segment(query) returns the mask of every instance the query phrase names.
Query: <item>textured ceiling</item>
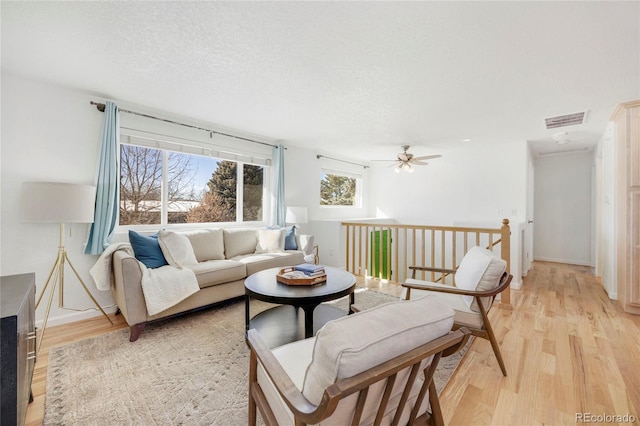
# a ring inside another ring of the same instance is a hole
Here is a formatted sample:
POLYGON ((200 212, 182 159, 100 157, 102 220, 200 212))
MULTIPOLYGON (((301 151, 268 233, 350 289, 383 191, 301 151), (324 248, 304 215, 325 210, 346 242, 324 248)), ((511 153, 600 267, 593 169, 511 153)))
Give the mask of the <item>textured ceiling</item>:
POLYGON ((570 131, 572 148, 595 143, 607 124, 609 114, 617 103, 640 97, 640 2, 180 2, 2 2, 2 71, 84 90, 103 97, 125 101, 284 141, 288 144, 307 147, 360 160, 396 154, 401 144, 418 145, 416 155, 435 154, 471 139, 471 143, 531 141, 539 151, 557 148, 550 136, 559 131, 570 131), (544 117, 589 110, 586 124, 547 131, 544 117))

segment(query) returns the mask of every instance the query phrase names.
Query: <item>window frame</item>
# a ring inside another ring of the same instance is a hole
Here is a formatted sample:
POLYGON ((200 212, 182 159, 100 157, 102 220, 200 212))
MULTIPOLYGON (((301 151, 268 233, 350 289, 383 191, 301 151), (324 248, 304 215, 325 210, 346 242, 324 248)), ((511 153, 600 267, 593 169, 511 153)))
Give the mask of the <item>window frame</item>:
MULTIPOLYGON (((321 167, 320 172, 320 184, 322 181, 322 175, 332 175, 350 178, 354 178, 356 182, 356 185, 353 205, 325 205, 321 204, 322 197, 320 195, 319 206, 321 208, 334 209, 338 208, 351 209, 361 209, 363 206, 364 180, 364 176, 361 174, 348 171, 337 170, 333 168, 321 167)), ((320 192, 321 190, 321 183, 320 185, 320 192)))
MULTIPOLYGON (((161 205, 160 223, 152 224, 130 224, 124 225, 120 224, 120 209, 118 208, 117 222, 114 231, 119 232, 131 230, 146 231, 161 229, 171 229, 188 228, 186 229, 233 227, 250 227, 265 226, 268 221, 268 216, 271 206, 271 198, 269 194, 271 175, 271 165, 269 159, 264 159, 264 165, 258 162, 240 160, 246 157, 241 153, 236 154, 225 152, 223 156, 206 155, 206 153, 215 154, 221 152, 214 149, 206 148, 162 140, 146 139, 122 134, 117 148, 118 162, 118 188, 120 187, 121 165, 121 152, 123 145, 136 146, 159 150, 162 154, 162 172, 161 205), (217 161, 231 161, 237 163, 236 174, 236 221, 226 222, 168 223, 168 212, 168 161, 169 151, 181 154, 209 157, 217 161), (243 221, 244 185, 244 165, 251 165, 262 167, 263 175, 262 220, 254 221, 243 221)), ((119 205, 121 200, 119 192, 119 205)))

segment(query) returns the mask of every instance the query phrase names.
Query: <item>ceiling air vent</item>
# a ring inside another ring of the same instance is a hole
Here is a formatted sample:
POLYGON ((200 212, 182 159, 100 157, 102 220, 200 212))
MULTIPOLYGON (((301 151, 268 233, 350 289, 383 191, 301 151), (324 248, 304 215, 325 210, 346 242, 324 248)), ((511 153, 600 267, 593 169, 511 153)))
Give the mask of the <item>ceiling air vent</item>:
POLYGON ((584 112, 579 112, 577 113, 569 114, 565 115, 557 116, 549 118, 545 118, 546 125, 547 129, 549 129, 567 126, 574 125, 583 124, 586 113, 584 112))

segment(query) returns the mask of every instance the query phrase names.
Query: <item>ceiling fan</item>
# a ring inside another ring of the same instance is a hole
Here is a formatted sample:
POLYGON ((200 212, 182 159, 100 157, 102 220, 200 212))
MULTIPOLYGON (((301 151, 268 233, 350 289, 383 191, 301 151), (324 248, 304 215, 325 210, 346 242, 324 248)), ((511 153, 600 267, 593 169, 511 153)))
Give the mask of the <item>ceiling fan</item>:
POLYGON ((374 161, 392 161, 395 163, 388 167, 395 167, 395 172, 398 173, 402 170, 410 173, 413 172, 413 165, 425 165, 429 164, 423 160, 433 159, 443 157, 440 155, 433 155, 416 157, 412 154, 408 152, 410 145, 402 145, 403 152, 397 154, 397 159, 393 160, 371 160, 374 161))

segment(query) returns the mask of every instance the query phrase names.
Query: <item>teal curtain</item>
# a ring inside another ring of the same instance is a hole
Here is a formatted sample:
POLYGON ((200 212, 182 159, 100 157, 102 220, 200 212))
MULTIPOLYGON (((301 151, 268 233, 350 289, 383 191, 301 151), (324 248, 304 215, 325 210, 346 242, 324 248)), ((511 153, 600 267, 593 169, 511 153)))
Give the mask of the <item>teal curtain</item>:
POLYGON ((120 119, 118 107, 113 102, 107 101, 104 112, 104 120, 101 139, 101 147, 98 172, 96 183, 96 195, 94 221, 91 227, 85 250, 85 254, 101 254, 111 242, 111 237, 115 227, 118 215, 119 193, 118 175, 119 171, 118 162, 118 152, 120 129, 120 119))
POLYGON ((284 146, 281 144, 273 148, 273 155, 272 159, 274 180, 273 191, 276 205, 275 206, 275 214, 272 222, 276 225, 281 227, 285 227, 285 218, 286 212, 284 182, 284 146))

